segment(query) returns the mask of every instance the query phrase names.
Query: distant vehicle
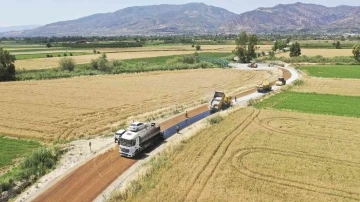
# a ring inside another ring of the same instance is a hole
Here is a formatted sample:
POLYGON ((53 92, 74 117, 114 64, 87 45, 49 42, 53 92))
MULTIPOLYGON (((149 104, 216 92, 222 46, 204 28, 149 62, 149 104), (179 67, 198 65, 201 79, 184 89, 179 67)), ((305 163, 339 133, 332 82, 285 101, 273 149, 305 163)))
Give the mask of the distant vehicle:
POLYGON ((133 122, 128 128, 129 131, 136 132, 141 130, 145 128, 146 127, 145 123, 139 122, 133 122))
POLYGON ((257 85, 257 90, 258 92, 262 92, 271 91, 272 88, 270 82, 268 81, 261 81, 263 82, 259 82, 257 85))
POLYGON ((129 157, 131 158, 136 156, 142 151, 147 148, 156 144, 164 140, 163 134, 160 130, 160 126, 155 124, 156 123, 152 123, 150 124, 146 124, 148 125, 144 129, 137 132, 129 131, 126 132, 121 136, 120 141, 119 151, 121 156, 129 157))
POLYGON ((117 130, 119 131, 115 132, 114 136, 115 142, 116 143, 117 141, 118 143, 121 137, 126 131, 127 130, 120 129, 122 130, 117 130))
POLYGON ((277 81, 276 80, 275 85, 280 86, 287 84, 286 83, 286 79, 285 81, 284 77, 279 77, 277 81))
POLYGON ((226 96, 224 92, 216 91, 211 102, 210 103, 210 109, 211 113, 213 113, 227 108, 231 106, 232 104, 232 97, 230 96, 226 96))
POLYGON ((257 68, 259 66, 255 63, 253 62, 249 64, 248 67, 253 68, 257 68))

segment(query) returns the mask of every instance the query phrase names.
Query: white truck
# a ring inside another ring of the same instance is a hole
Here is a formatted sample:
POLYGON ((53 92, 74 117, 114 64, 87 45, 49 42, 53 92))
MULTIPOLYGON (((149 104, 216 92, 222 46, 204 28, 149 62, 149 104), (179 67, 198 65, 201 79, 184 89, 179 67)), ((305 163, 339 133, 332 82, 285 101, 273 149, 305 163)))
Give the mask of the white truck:
POLYGON ((131 158, 136 156, 143 150, 164 140, 163 134, 160 130, 160 126, 154 123, 150 123, 152 124, 146 124, 145 128, 139 131, 135 132, 131 131, 127 131, 121 136, 120 141, 119 151, 121 156, 129 157, 131 158))

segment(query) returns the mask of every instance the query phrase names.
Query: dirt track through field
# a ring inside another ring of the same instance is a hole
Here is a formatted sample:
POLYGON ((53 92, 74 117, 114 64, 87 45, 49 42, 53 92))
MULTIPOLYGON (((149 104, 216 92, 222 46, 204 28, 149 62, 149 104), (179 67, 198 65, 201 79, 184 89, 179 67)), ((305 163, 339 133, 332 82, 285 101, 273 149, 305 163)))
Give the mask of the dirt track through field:
MULTIPOLYGON (((43 201, 61 202, 64 201, 92 201, 104 190, 119 176, 123 173, 137 161, 119 156, 118 147, 114 145, 114 148, 94 158, 88 162, 61 179, 51 187, 45 191, 34 200, 38 202, 43 201)), ((161 123, 160 122, 161 130, 165 130, 178 123, 185 120, 185 114, 183 113, 161 123)), ((202 113, 208 110, 208 105, 205 104, 188 111, 188 116, 191 117, 202 113)), ((236 95, 238 97, 249 95, 256 91, 256 89, 252 89, 236 95)), ((289 71, 282 69, 284 78, 288 80, 291 76, 289 71)), ((236 131, 243 131, 252 121, 243 120, 246 122, 245 127, 236 128, 236 131)), ((222 159, 216 157, 209 159, 209 163, 214 161, 218 162, 222 159)), ((226 137, 224 141, 228 142, 228 140, 236 137, 237 132, 234 137, 226 137)), ((254 116, 250 119, 253 120, 257 117, 258 112, 254 112, 254 116)), ((197 199, 202 190, 199 192, 194 191, 197 199)), ((200 173, 198 177, 200 178, 204 175, 209 175, 206 173, 200 173)), ((210 175, 212 175, 217 166, 215 166, 210 175)), ((210 178, 205 176, 205 180, 210 178)), ((238 126, 244 125, 243 123, 238 126)))

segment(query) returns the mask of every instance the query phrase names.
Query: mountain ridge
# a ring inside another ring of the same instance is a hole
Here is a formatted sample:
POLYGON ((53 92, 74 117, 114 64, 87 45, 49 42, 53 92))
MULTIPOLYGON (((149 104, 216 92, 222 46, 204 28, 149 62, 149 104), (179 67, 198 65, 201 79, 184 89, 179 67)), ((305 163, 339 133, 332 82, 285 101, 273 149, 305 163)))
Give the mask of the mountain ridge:
POLYGON ((33 36, 59 36, 80 35, 84 36, 101 35, 105 36, 116 35, 162 35, 185 34, 224 34, 237 33, 243 30, 258 33, 287 32, 296 32, 300 31, 309 32, 360 32, 360 7, 342 5, 334 7, 328 7, 321 5, 297 2, 293 4, 279 4, 273 7, 260 7, 252 11, 248 11, 241 14, 236 14, 222 8, 204 4, 205 3, 191 3, 179 5, 164 4, 147 6, 140 6, 130 7, 108 13, 99 13, 72 20, 51 23, 31 30, 3 33, 0 35, 33 36))

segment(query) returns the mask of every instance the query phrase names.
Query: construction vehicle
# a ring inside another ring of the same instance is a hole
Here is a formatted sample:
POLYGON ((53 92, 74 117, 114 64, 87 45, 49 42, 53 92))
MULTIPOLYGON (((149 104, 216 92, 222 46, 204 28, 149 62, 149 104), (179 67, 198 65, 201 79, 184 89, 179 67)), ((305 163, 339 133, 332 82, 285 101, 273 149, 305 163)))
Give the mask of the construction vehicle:
POLYGON ((249 64, 248 67, 253 68, 257 68, 259 66, 254 62, 253 62, 249 64))
POLYGON ((119 131, 115 132, 114 136, 115 142, 116 143, 117 141, 118 143, 121 137, 126 131, 127 130, 120 129, 122 130, 117 130, 119 131))
POLYGON ((270 82, 268 81, 262 81, 258 83, 256 87, 257 87, 257 91, 260 92, 262 92, 271 91, 271 87, 272 89, 270 82))
POLYGON ((277 81, 276 80, 275 85, 280 86, 287 84, 286 83, 286 79, 285 81, 284 77, 279 77, 277 81))
POLYGON ((160 126, 154 123, 148 124, 148 122, 144 128, 136 132, 132 131, 128 131, 123 134, 120 139, 120 143, 119 150, 121 156, 129 157, 132 158, 136 156, 142 151, 147 148, 152 146, 164 140, 163 134, 160 130, 160 126))
POLYGON ((231 106, 232 104, 232 97, 230 96, 226 96, 224 92, 218 91, 216 91, 211 102, 210 103, 210 111, 213 113, 227 108, 231 106))

